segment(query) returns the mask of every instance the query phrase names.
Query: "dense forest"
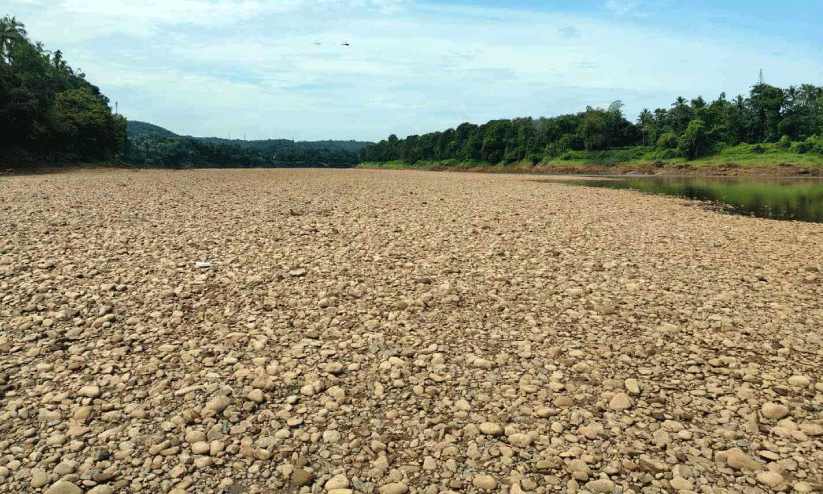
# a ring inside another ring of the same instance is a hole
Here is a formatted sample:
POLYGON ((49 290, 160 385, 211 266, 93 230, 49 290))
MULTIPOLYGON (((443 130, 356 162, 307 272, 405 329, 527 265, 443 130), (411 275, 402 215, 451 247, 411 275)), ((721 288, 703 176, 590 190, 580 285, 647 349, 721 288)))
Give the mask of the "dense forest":
POLYGON ((246 168, 261 167, 265 168, 284 167, 292 168, 311 167, 339 168, 352 167, 358 164, 357 153, 339 149, 316 149, 294 145, 292 141, 278 140, 264 149, 222 144, 215 144, 197 138, 162 136, 154 132, 141 134, 129 138, 122 159, 127 163, 134 166, 181 169, 186 168, 246 168))
POLYGON ((400 161, 411 164, 421 161, 447 161, 499 163, 508 164, 526 160, 535 163, 548 159, 594 159, 608 157, 628 160, 645 158, 666 159, 681 157, 692 159, 717 153, 727 147, 743 144, 753 145, 753 152, 762 152, 762 144, 775 143, 774 147, 801 153, 823 153, 823 88, 808 84, 784 89, 760 83, 753 86, 748 97, 739 96, 729 102, 723 93, 715 101, 707 102, 701 96, 689 101, 679 97, 670 107, 651 111, 644 109, 634 124, 625 118, 620 100, 605 109, 588 107, 584 112, 548 118, 520 118, 512 120, 494 120, 482 125, 463 123, 455 129, 398 139, 396 135, 358 152, 362 162, 400 161))
POLYGON ((40 42, 32 42, 27 36, 25 26, 12 17, 7 16, 0 21, 0 137, 0 161, 5 164, 20 166, 37 162, 92 160, 114 160, 122 150, 126 140, 126 123, 124 117, 112 113, 108 98, 101 94, 99 88, 88 82, 81 71, 72 69, 64 59, 61 50, 53 52, 46 50, 40 42))
POLYGON ((310 167, 322 167, 337 168, 352 167, 358 164, 357 150, 371 143, 362 143, 354 141, 336 141, 294 142, 290 140, 280 139, 251 141, 181 136, 159 126, 139 121, 128 121, 128 139, 122 159, 130 165, 163 168, 220 168, 287 167, 291 168, 310 167), (348 146, 355 146, 349 151, 348 146))

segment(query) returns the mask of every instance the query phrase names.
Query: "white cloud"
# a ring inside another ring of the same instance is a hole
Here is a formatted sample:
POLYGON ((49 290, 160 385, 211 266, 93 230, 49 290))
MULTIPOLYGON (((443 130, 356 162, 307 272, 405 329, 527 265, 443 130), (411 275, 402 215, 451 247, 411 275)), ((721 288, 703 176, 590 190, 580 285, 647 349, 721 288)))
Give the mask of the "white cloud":
MULTIPOLYGON (((10 0, 33 38, 44 41, 49 49, 62 49, 71 66, 79 67, 131 118, 166 125, 176 132, 198 135, 247 134, 251 137, 344 138, 378 139, 393 132, 399 135, 437 130, 466 121, 481 122, 492 118, 565 113, 622 99, 630 119, 643 107, 668 106, 676 95, 713 97, 725 90, 729 95, 746 90, 762 66, 773 83, 783 85, 814 80, 820 74, 821 56, 817 51, 776 39, 725 30, 702 35, 661 29, 579 14, 542 13, 524 10, 414 4, 409 0, 165 0, 146 0, 139 3, 92 0, 59 0, 47 9, 28 0, 10 0)), ((634 19, 644 7, 669 0, 607 0, 612 11, 634 19)))

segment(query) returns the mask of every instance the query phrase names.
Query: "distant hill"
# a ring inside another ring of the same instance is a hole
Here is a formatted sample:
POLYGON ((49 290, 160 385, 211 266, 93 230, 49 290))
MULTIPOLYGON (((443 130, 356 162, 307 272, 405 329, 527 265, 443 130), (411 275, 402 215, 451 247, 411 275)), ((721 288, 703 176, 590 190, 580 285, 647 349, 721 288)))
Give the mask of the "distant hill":
POLYGON ((144 122, 128 120, 127 123, 127 132, 129 137, 132 138, 138 135, 148 133, 156 133, 158 136, 166 138, 179 137, 178 135, 166 129, 159 126, 144 122))
POLYGON ((332 140, 316 141, 293 141, 285 139, 253 140, 226 139, 215 137, 205 137, 181 136, 161 127, 148 123, 128 120, 128 137, 133 138, 141 134, 154 133, 161 137, 168 138, 177 137, 194 139, 203 142, 218 145, 234 145, 242 148, 261 149, 267 149, 271 147, 282 148, 287 146, 299 149, 314 150, 326 149, 331 150, 342 150, 356 153, 362 148, 373 145, 373 142, 332 140))

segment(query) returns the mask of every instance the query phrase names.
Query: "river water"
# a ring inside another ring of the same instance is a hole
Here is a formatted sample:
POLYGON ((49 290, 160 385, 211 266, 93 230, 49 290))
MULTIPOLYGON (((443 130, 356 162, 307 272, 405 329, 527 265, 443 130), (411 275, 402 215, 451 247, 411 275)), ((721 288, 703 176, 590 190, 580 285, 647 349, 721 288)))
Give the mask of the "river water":
POLYGON ((702 177, 680 176, 620 176, 604 178, 600 177, 582 180, 565 180, 564 183, 583 186, 619 189, 631 189, 654 194, 662 194, 714 203, 722 212, 774 219, 814 222, 823 222, 823 178, 754 177, 702 177))

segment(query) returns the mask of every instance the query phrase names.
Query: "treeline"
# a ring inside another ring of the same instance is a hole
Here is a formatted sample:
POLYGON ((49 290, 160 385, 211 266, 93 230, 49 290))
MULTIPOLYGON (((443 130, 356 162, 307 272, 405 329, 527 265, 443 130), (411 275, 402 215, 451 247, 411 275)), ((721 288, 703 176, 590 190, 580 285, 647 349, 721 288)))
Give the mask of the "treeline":
POLYGON ((123 117, 112 113, 108 98, 101 94, 99 88, 88 82, 81 71, 72 69, 64 59, 61 50, 53 52, 46 50, 41 42, 32 42, 27 36, 25 26, 12 17, 7 16, 0 21, 0 137, 0 159, 5 164, 22 165, 40 161, 114 160, 122 150, 126 137, 126 123, 123 117))
POLYGON ((440 161, 485 162, 493 164, 508 164, 525 160, 537 163, 546 158, 573 159, 582 155, 595 156, 609 150, 623 149, 631 156, 633 148, 649 151, 655 158, 668 159, 682 156, 690 159, 713 154, 729 146, 778 142, 781 147, 800 153, 811 152, 823 154, 823 140, 813 136, 823 136, 823 88, 808 84, 784 89, 760 83, 752 87, 748 97, 739 96, 729 102, 723 93, 715 101, 707 102, 701 97, 688 101, 680 96, 670 107, 650 111, 644 108, 635 124, 624 117, 620 100, 615 102, 606 109, 588 107, 584 112, 548 118, 520 118, 512 120, 494 120, 482 125, 463 123, 455 129, 398 139, 396 135, 359 151, 361 162, 378 162, 401 161, 411 164, 421 161, 440 161))
POLYGON ((357 153, 338 149, 312 149, 295 146, 288 141, 269 146, 265 149, 245 148, 235 145, 214 144, 191 138, 161 136, 155 133, 145 133, 129 138, 122 158, 127 163, 136 166, 179 169, 192 168, 285 168, 318 167, 341 168, 352 167, 358 164, 357 153))
POLYGON ((356 152, 362 148, 375 143, 369 142, 349 140, 297 141, 282 139, 252 140, 228 139, 213 137, 196 137, 187 135, 181 136, 159 126, 141 121, 129 120, 127 128, 129 137, 134 137, 144 134, 155 133, 162 137, 173 137, 188 138, 207 143, 218 145, 238 146, 242 148, 248 148, 267 149, 273 147, 279 148, 288 147, 295 147, 299 149, 333 150, 338 149, 347 151, 356 152))

